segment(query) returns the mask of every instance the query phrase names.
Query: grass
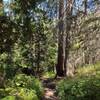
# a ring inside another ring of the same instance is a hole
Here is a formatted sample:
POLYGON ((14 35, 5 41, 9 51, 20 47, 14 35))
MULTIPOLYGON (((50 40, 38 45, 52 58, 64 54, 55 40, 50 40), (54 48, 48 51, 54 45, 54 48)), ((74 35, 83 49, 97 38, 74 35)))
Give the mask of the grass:
POLYGON ((88 65, 77 69, 76 72, 77 72, 75 76, 81 77, 80 76, 82 77, 83 76, 89 76, 94 75, 94 76, 98 74, 100 74, 100 63, 97 63, 93 65, 88 65))
POLYGON ((51 71, 49 72, 44 72, 42 76, 44 78, 54 78, 55 77, 55 73, 51 71))

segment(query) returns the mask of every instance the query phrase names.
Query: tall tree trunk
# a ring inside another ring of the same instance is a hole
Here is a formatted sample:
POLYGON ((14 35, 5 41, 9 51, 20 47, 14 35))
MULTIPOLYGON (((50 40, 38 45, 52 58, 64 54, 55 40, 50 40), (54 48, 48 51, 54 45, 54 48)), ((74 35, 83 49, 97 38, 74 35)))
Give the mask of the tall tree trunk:
MULTIPOLYGON (((85 45, 87 44, 84 44, 84 50, 85 54, 84 58, 85 64, 89 64, 89 57, 88 48, 90 48, 85 45)), ((87 15, 87 0, 84 0, 84 16, 87 15)), ((87 40, 87 36, 88 37, 85 33, 85 40, 87 40)))
POLYGON ((3 0, 0 0, 0 15, 4 15, 4 7, 3 0))
POLYGON ((65 59, 64 52, 64 25, 63 20, 64 12, 63 14, 64 10, 64 0, 59 0, 59 26, 58 39, 58 56, 56 68, 57 76, 64 76, 64 57, 65 59))
POLYGON ((65 49, 65 55, 64 68, 64 72, 65 76, 67 72, 67 63, 69 52, 70 44, 69 37, 69 33, 71 26, 72 18, 71 20, 72 14, 72 12, 74 0, 66 0, 66 31, 65 29, 66 33, 65 31, 66 36, 66 40, 65 49))
POLYGON ((87 0, 84 0, 84 14, 87 15, 87 0))

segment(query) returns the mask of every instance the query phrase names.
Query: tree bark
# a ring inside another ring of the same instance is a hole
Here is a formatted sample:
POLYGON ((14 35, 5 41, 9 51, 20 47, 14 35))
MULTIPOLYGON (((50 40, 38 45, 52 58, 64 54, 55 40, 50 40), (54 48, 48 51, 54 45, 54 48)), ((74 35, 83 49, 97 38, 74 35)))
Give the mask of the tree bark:
POLYGON ((84 14, 87 15, 87 0, 84 0, 84 14))
POLYGON ((4 7, 3 0, 0 0, 0 11, 1 15, 4 15, 4 7))
POLYGON ((70 37, 69 30, 70 32, 71 25, 72 19, 71 21, 73 7, 74 0, 66 0, 66 28, 65 32, 66 36, 66 40, 64 41, 66 41, 65 46, 65 55, 64 68, 64 75, 68 74, 67 73, 67 69, 68 65, 67 67, 68 54, 69 56, 70 43, 69 39, 70 37))
POLYGON ((64 57, 65 59, 64 50, 64 25, 63 20, 64 12, 63 14, 64 10, 64 0, 59 0, 59 25, 58 38, 58 55, 56 68, 56 72, 57 76, 64 76, 64 57))

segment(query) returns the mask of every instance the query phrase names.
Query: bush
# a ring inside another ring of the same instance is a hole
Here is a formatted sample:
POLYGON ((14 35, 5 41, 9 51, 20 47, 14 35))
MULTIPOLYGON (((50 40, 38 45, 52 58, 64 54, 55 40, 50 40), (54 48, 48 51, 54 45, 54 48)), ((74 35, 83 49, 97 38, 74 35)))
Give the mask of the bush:
POLYGON ((8 92, 8 96, 4 96, 6 97, 1 100, 39 100, 36 94, 36 91, 34 90, 30 90, 26 88, 21 88, 17 87, 19 88, 8 88, 7 87, 6 92, 8 92))
POLYGON ((39 80, 31 76, 27 76, 24 74, 18 74, 20 75, 16 75, 12 80, 10 79, 8 80, 6 84, 5 89, 0 89, 0 100, 38 100, 42 98, 43 93, 43 89, 42 85, 39 80))
POLYGON ((7 93, 8 91, 8 95, 1 99, 2 100, 39 100, 37 96, 35 91, 34 90, 30 90, 26 88, 7 88, 6 91, 7 93))
POLYGON ((59 96, 61 100, 99 100, 100 98, 100 93, 99 95, 100 89, 100 79, 98 79, 94 77, 95 78, 89 78, 79 79, 68 81, 67 80, 61 81, 57 87, 57 91, 59 96))
POLYGON ((16 100, 16 97, 14 96, 7 96, 2 99, 0 100, 16 100))

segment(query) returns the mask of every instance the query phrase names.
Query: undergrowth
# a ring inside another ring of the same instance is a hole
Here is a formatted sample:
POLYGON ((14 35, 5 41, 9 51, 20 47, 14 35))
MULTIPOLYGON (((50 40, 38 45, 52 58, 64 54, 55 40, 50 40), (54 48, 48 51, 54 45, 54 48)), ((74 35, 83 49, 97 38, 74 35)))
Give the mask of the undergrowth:
POLYGON ((100 63, 98 63, 98 64, 86 66, 82 68, 79 68, 77 71, 77 73, 73 78, 65 79, 59 82, 56 88, 57 89, 57 93, 60 99, 61 100, 100 100, 100 63))

